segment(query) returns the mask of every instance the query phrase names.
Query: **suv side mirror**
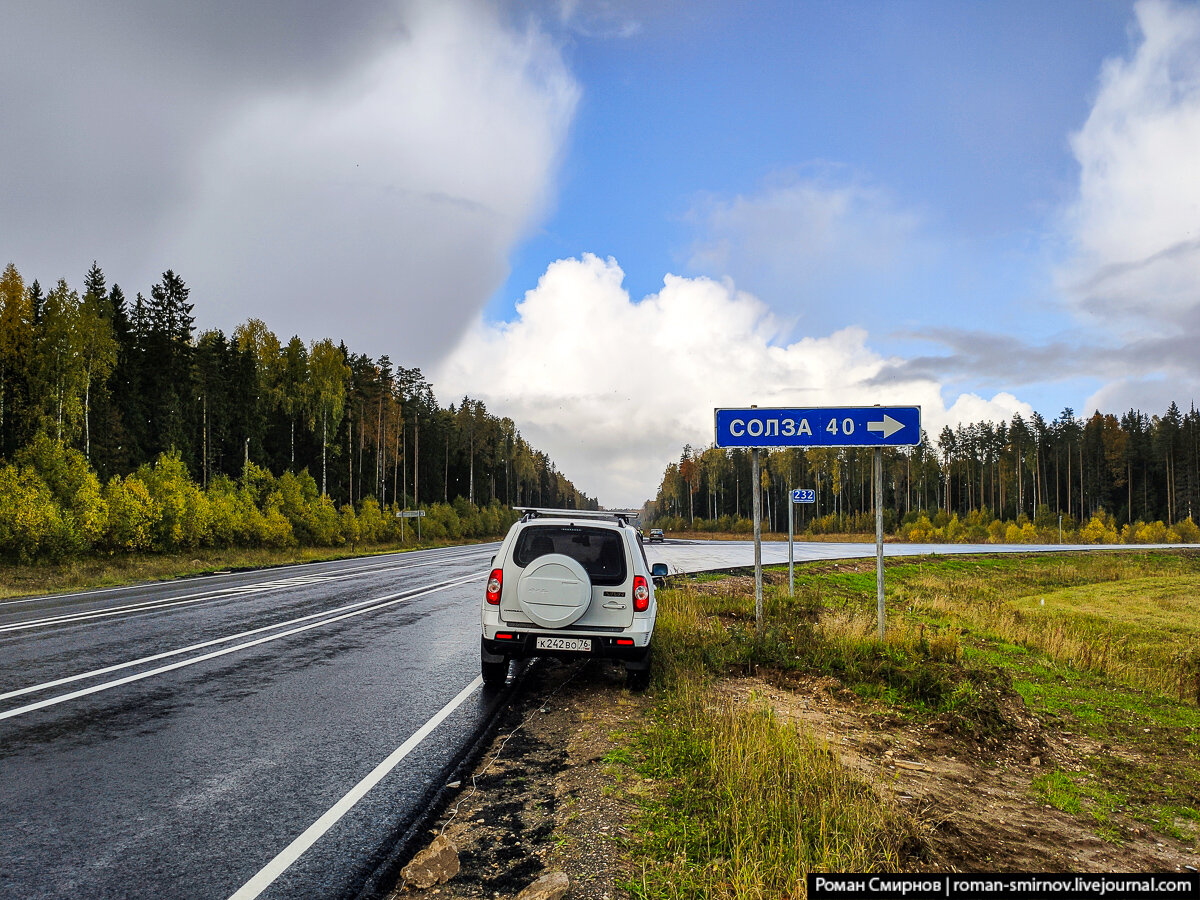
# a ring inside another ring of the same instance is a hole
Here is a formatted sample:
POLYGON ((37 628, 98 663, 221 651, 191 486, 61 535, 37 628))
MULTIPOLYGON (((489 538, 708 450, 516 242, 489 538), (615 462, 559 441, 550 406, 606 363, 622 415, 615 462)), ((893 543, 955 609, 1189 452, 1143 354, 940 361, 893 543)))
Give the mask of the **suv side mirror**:
POLYGON ((666 578, 669 574, 667 563, 654 563, 651 570, 652 578, 666 578))

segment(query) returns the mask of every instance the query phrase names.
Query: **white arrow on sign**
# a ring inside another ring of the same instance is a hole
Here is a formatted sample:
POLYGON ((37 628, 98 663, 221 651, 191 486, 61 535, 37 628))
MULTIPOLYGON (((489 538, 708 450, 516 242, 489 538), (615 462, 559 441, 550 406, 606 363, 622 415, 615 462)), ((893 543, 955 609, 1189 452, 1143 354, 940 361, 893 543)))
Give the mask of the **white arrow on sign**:
POLYGON ((885 414, 882 422, 868 422, 867 427, 868 431, 875 432, 882 432, 883 438, 886 439, 905 426, 900 422, 885 414))

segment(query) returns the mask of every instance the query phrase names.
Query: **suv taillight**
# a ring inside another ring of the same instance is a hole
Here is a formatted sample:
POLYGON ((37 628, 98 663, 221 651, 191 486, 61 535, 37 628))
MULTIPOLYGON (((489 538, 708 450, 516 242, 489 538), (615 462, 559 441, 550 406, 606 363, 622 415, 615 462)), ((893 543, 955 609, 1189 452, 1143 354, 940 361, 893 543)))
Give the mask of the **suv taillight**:
POLYGON ((634 607, 635 611, 640 612, 646 611, 649 604, 650 592, 647 580, 642 575, 636 575, 634 579, 633 593, 634 607))
POLYGON ((494 605, 499 605, 502 588, 503 571, 500 567, 492 570, 487 583, 485 596, 488 603, 494 605))

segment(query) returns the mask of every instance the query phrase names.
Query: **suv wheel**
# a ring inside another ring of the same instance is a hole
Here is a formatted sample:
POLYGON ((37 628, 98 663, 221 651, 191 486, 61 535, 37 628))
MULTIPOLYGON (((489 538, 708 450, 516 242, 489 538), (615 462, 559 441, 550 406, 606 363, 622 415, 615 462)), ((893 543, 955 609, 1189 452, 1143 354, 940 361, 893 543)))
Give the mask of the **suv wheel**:
POLYGON ((488 686, 501 686, 506 682, 509 666, 508 660, 496 662, 481 661, 481 672, 484 684, 488 686))
POLYGON ((635 663, 626 663, 626 688, 632 692, 643 692, 649 687, 650 682, 652 655, 648 647, 644 659, 635 663))
POLYGON ((626 686, 629 691, 634 692, 643 692, 649 687, 650 679, 650 673, 649 669, 641 670, 636 670, 626 669, 626 686))
POLYGON ((489 652, 481 637, 480 655, 481 659, 481 675, 486 686, 501 686, 506 682, 509 666, 509 659, 503 655, 489 652))

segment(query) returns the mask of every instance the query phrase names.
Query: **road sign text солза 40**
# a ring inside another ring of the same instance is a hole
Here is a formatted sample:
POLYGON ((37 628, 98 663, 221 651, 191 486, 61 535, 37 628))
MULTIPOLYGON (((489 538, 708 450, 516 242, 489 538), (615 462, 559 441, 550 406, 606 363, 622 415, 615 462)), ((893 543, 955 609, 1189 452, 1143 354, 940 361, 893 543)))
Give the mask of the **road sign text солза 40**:
POLYGON ((822 446, 827 447, 872 446, 914 446, 920 442, 920 407, 829 407, 807 408, 752 408, 746 409, 715 409, 716 445, 722 447, 822 446))

